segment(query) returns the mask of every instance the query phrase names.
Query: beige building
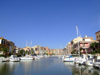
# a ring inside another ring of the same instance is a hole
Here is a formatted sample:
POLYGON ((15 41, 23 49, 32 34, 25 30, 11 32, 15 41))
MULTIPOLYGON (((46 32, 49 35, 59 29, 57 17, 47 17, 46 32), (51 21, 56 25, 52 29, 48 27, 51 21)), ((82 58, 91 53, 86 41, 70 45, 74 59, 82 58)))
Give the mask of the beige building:
POLYGON ((20 52, 21 49, 22 51, 22 48, 16 47, 16 54, 19 54, 20 52))
POLYGON ((70 50, 71 48, 71 52, 75 50, 75 45, 79 42, 83 40, 83 38, 82 37, 78 37, 74 39, 70 42, 71 46, 70 50))
POLYGON ((57 55, 63 55, 64 54, 64 50, 62 49, 50 49, 50 54, 57 55))
POLYGON ((78 43, 78 41, 82 41, 83 38, 81 37, 77 37, 79 38, 76 38, 71 41, 73 41, 73 45, 74 44, 78 43))
POLYGON ((96 40, 100 42, 100 31, 99 31, 95 33, 96 37, 96 40))
POLYGON ((40 54, 41 55, 46 54, 46 48, 48 50, 50 48, 46 47, 48 48, 44 47, 41 46, 37 45, 33 47, 32 46, 33 50, 34 48, 35 54, 40 54))
MULTIPOLYGON (((66 47, 67 52, 65 53, 70 54, 71 54, 72 50, 71 45, 71 43, 69 42, 66 47)), ((75 42, 76 44, 76 41, 75 42)))
POLYGON ((31 49, 31 47, 27 46, 28 47, 24 47, 23 50, 26 51, 30 51, 31 49))
MULTIPOLYGON (((99 43, 97 42, 99 41, 94 40, 93 37, 87 37, 87 35, 84 37, 83 38, 80 42, 79 40, 79 51, 81 47, 82 48, 81 51, 83 53, 85 53, 85 49, 89 50, 87 51, 88 53, 92 51, 92 49, 90 47, 91 44, 95 42, 99 43)), ((75 53, 79 52, 78 49, 78 41, 77 43, 73 45, 73 50, 77 52, 75 53)))

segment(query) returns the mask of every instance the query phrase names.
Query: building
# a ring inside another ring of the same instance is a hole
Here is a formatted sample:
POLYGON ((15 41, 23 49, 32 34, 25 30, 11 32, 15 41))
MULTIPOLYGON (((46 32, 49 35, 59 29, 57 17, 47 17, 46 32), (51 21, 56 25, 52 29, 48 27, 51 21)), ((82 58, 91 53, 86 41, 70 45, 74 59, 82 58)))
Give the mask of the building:
POLYGON ((71 50, 71 53, 75 53, 76 54, 78 50, 79 49, 75 47, 79 47, 77 46, 78 42, 82 41, 84 39, 82 37, 78 37, 72 40, 71 41, 68 46, 67 49, 71 50), (71 47, 71 48, 70 49, 70 47, 71 47))
POLYGON ((16 54, 19 54, 21 49, 22 48, 16 47, 16 54))
POLYGON ((27 54, 34 54, 35 53, 34 49, 28 46, 24 47, 23 49, 26 55, 27 54))
POLYGON ((67 45, 63 50, 63 55, 66 55, 67 53, 67 45))
MULTIPOLYGON (((97 42, 99 41, 93 40, 93 37, 87 37, 87 35, 84 37, 83 38, 80 42, 79 40, 79 51, 81 48, 81 53, 85 53, 87 52, 85 51, 86 49, 88 53, 92 51, 92 49, 90 47, 91 44, 95 42, 99 43, 97 42)), ((73 45, 73 47, 77 54, 79 52, 78 49, 78 41, 77 43, 73 45)))
POLYGON ((100 42, 100 31, 99 31, 95 33, 96 37, 96 40, 100 42))
MULTIPOLYGON (((50 49, 48 47, 44 47, 37 45, 33 47, 32 46, 33 50, 34 48, 35 54, 42 55, 46 54, 47 53, 47 49, 49 51, 48 49, 50 49)), ((49 53, 50 52, 48 52, 48 53, 49 53)))
POLYGON ((50 55, 50 51, 49 47, 45 47, 46 49, 46 54, 49 55, 50 55))
POLYGON ((9 53, 15 53, 16 48, 15 44, 11 41, 3 38, 2 36, 0 39, 0 48, 8 48, 9 49, 9 53))
POLYGON ((53 55, 63 55, 64 52, 63 51, 65 50, 61 49, 50 49, 50 54, 53 55))
MULTIPOLYGON (((65 53, 70 54, 71 54, 72 50, 71 43, 69 42, 66 47, 67 52, 65 53)), ((75 42, 76 44, 76 41, 75 42)))

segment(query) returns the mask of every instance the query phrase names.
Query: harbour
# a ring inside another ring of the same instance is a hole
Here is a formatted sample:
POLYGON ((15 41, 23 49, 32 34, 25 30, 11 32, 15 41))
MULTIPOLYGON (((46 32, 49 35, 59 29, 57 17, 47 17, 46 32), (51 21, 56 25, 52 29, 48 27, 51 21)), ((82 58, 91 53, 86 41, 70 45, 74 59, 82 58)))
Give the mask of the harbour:
POLYGON ((0 75, 100 75, 100 0, 0 0, 0 75))
POLYGON ((43 58, 36 60, 22 60, 19 62, 0 62, 0 75, 98 75, 100 74, 99 69, 96 69, 90 66, 86 66, 82 65, 80 66, 76 64, 73 63, 75 62, 64 62, 60 59, 57 57, 49 57, 47 58, 43 58))

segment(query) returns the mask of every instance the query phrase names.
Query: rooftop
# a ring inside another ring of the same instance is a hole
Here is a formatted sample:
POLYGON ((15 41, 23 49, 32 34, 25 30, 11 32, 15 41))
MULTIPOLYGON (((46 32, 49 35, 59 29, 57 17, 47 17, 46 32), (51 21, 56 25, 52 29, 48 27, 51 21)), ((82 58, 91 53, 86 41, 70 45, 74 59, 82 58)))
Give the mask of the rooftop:
POLYGON ((96 34, 100 32, 99 30, 98 32, 94 33, 96 34))

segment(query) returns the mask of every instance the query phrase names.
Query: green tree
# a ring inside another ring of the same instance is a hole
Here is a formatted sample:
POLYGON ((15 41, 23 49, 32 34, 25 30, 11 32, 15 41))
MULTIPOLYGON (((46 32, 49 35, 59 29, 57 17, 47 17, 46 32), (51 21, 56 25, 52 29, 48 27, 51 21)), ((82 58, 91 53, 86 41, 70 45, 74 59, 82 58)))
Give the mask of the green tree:
POLYGON ((27 49, 25 52, 26 56, 28 53, 27 49))
POLYGON ((93 43, 90 45, 90 48, 94 49, 92 50, 94 51, 90 53, 93 53, 91 54, 100 53, 100 43, 95 43, 97 42, 93 43))
POLYGON ((32 48, 30 52, 32 56, 33 54, 34 56, 34 52, 32 48))
POLYGON ((23 49, 21 50, 20 51, 20 55, 24 55, 25 53, 23 49))
POLYGON ((7 52, 10 50, 7 48, 1 48, 0 50, 3 51, 4 57, 7 57, 7 52))

